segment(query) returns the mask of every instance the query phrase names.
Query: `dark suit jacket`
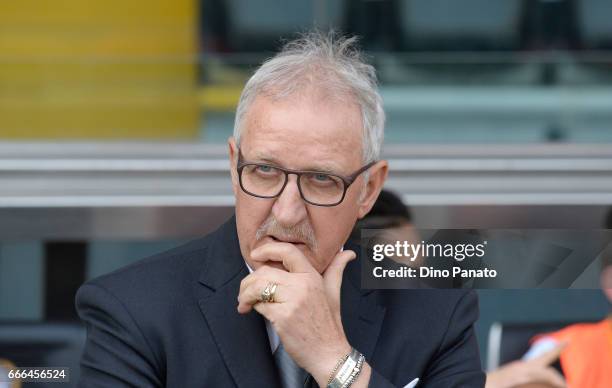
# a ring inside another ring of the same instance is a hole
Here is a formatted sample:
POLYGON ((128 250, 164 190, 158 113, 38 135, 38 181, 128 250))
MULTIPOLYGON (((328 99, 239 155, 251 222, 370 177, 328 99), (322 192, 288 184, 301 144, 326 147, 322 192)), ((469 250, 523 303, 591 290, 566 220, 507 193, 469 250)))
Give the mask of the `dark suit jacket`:
MULTIPOLYGON (((270 349, 263 318, 256 311, 242 316, 236 312, 239 283, 249 273, 240 252, 235 222, 233 217, 218 230, 205 237, 88 282, 79 289, 76 300, 79 315, 87 327, 87 340, 81 362, 81 387, 200 387, 281 388, 270 349)), ((346 335, 351 345, 363 353, 373 369, 369 387, 403 387, 415 378, 421 378, 418 387, 483 387, 484 381, 473 325, 478 315, 476 294, 463 290, 360 290, 359 258, 349 263, 344 273, 341 295, 341 314, 346 335)), ((347 245, 346 249, 352 249, 359 254, 358 247, 347 245)))

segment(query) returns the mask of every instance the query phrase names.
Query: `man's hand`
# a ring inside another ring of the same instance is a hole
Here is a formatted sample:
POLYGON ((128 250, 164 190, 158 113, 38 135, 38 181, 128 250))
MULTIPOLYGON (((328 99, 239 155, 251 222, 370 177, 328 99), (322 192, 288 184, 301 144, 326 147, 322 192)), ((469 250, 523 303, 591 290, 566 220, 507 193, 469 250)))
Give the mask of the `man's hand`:
POLYGON ((325 386, 331 370, 340 358, 350 352, 351 348, 345 335, 341 320, 340 309, 340 290, 343 272, 348 262, 356 257, 354 251, 344 251, 337 254, 323 274, 319 274, 300 250, 291 243, 275 243, 264 245, 252 251, 251 258, 256 261, 271 261, 281 262, 287 271, 264 265, 243 279, 238 298, 238 313, 247 313, 253 308, 269 320, 278 334, 285 349, 297 364, 309 372, 316 379, 320 386, 325 386), (278 284, 274 297, 274 303, 259 303, 262 292, 269 283, 278 284))
POLYGON ((491 372, 487 373, 486 388, 504 388, 523 387, 556 388, 565 388, 566 384, 562 376, 553 368, 549 366, 559 358, 561 352, 566 345, 565 342, 547 352, 531 360, 525 361, 521 360, 508 363, 491 372))

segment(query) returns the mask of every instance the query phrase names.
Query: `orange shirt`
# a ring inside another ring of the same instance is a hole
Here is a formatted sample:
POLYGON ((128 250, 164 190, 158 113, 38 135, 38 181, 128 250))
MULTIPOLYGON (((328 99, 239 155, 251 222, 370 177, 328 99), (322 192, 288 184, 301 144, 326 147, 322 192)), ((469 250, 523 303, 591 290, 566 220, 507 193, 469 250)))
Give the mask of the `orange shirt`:
POLYGON ((612 388, 612 317, 597 323, 585 323, 572 325, 553 333, 548 334, 544 337, 551 337, 558 341, 564 341, 568 343, 566 347, 562 352, 560 358, 561 365, 569 388, 612 388))

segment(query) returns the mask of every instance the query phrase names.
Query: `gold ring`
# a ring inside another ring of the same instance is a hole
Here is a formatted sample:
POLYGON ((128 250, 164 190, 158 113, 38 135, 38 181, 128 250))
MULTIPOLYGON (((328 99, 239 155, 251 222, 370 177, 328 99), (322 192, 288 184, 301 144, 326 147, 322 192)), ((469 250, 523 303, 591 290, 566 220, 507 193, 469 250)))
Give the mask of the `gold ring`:
POLYGON ((261 295, 261 301, 265 303, 273 303, 274 301, 275 293, 278 285, 276 283, 270 282, 262 292, 261 295))

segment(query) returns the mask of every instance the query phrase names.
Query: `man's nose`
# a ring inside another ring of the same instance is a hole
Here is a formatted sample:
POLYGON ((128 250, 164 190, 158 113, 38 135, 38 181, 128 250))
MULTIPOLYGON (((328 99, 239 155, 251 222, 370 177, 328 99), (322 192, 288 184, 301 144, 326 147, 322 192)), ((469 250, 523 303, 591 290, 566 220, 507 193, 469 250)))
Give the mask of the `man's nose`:
POLYGON ((273 206, 272 212, 277 221, 282 225, 286 227, 291 227, 297 225, 305 219, 307 215, 306 204, 301 197, 298 186, 297 176, 293 175, 289 175, 287 183, 283 191, 279 197, 277 197, 273 206))

